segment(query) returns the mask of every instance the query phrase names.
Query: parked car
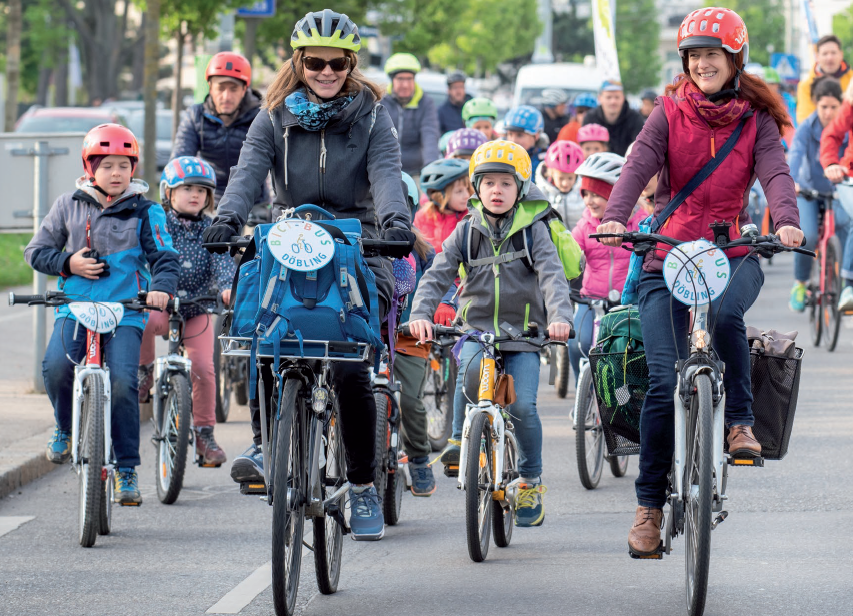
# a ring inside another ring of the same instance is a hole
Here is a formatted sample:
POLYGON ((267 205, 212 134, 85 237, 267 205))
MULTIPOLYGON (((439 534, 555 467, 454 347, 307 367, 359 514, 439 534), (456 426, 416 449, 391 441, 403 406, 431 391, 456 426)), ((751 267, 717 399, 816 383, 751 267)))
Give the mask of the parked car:
POLYGON ((522 67, 517 74, 512 105, 516 106, 528 104, 536 105, 540 99, 542 91, 549 88, 558 88, 566 92, 572 100, 580 92, 597 92, 603 80, 602 73, 594 67, 576 63, 555 63, 551 64, 531 64, 522 67))
POLYGON ((127 121, 121 113, 114 109, 98 107, 47 107, 33 106, 23 114, 16 124, 15 132, 22 133, 73 133, 80 132, 84 133, 101 124, 108 123, 115 123, 127 125, 127 121))
MULTIPOLYGON (((159 108, 156 112, 156 151, 157 169, 162 170, 170 159, 173 144, 172 123, 172 111, 159 108)), ((139 111, 132 111, 128 113, 128 121, 127 125, 137 138, 140 144, 140 148, 144 148, 144 110, 139 111)))

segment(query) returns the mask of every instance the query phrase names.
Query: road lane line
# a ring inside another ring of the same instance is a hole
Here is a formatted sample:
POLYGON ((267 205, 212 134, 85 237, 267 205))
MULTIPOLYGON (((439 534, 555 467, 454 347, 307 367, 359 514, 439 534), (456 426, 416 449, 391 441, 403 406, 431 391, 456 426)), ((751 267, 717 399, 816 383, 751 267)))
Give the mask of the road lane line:
POLYGON ((22 525, 34 519, 34 516, 0 516, 0 537, 18 528, 22 525))
POLYGON ((207 610, 206 614, 237 614, 245 607, 255 599, 255 597, 271 585, 271 561, 269 561, 256 570, 219 600, 216 604, 207 610))

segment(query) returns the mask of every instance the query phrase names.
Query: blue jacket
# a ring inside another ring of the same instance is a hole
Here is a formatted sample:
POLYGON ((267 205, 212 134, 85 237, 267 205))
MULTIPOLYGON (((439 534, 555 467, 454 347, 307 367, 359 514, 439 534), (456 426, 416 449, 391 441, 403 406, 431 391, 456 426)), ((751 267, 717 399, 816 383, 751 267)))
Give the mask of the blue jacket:
MULTIPOLYGON (((250 89, 245 94, 236 118, 228 127, 216 113, 209 95, 204 102, 189 107, 183 116, 176 134, 171 159, 183 156, 198 156, 213 166, 216 176, 215 201, 216 205, 224 193, 232 167, 237 165, 242 147, 252 122, 261 110, 259 93, 250 89)), ((264 180, 261 193, 254 203, 270 204, 270 198, 266 183, 264 180)))
MULTIPOLYGON (((803 121, 795 133, 794 142, 789 155, 789 165, 793 179, 804 189, 814 190, 825 193, 834 193, 834 186, 825 176, 820 161, 820 141, 823 130, 816 111, 803 121)), ((843 156, 847 146, 848 139, 846 135, 838 154, 840 160, 843 156)))
MULTIPOLYGON (((65 193, 58 198, 25 250, 25 259, 33 269, 51 276, 59 276, 58 288, 70 296, 93 301, 112 301, 134 298, 141 289, 160 291, 175 295, 179 271, 178 256, 168 232, 165 214, 161 206, 145 198, 146 183, 134 180, 126 192, 109 208, 102 208, 92 188, 80 178, 77 182, 78 190, 73 193, 65 193), (109 275, 93 280, 71 274, 69 262, 72 254, 87 246, 87 222, 89 226, 90 245, 109 266, 109 275)), ((120 324, 144 328, 145 316, 138 312, 127 312, 120 324)), ((61 306, 56 313, 57 317, 70 315, 68 306, 61 306)))
POLYGON ((439 136, 447 132, 465 128, 465 124, 462 118, 462 108, 465 102, 472 99, 472 96, 466 94, 462 104, 458 105, 454 105, 449 98, 441 105, 437 109, 439 125, 439 136))

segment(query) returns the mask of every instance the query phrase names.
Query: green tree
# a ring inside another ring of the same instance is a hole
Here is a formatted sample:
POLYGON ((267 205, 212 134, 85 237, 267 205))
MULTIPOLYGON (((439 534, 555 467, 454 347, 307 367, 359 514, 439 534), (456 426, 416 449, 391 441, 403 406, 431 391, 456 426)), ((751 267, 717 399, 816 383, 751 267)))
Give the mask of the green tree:
POLYGON ((625 91, 635 93, 644 88, 660 83, 661 61, 658 50, 659 46, 660 28, 655 0, 617 0, 614 28, 621 75, 625 91))
POLYGON ((457 0, 385 0, 377 4, 377 10, 386 17, 378 24, 382 34, 396 38, 392 47, 395 52, 408 52, 425 59, 433 48, 454 38, 450 33, 455 33, 459 30, 458 23, 466 23, 467 16, 464 3, 457 0))
POLYGON ((581 0, 569 0, 569 10, 562 13, 555 13, 553 24, 553 52, 558 61, 582 62, 585 55, 594 55, 595 51, 591 17, 581 18, 577 16, 577 6, 581 0))
POLYGON ((779 52, 784 50, 785 19, 781 0, 705 0, 705 6, 719 6, 729 8, 737 12, 746 23, 749 35, 749 62, 757 62, 766 66, 770 61, 770 54, 769 47, 779 52))
POLYGON ((842 41, 844 56, 848 63, 853 59, 853 4, 843 11, 833 16, 832 25, 832 32, 842 41))

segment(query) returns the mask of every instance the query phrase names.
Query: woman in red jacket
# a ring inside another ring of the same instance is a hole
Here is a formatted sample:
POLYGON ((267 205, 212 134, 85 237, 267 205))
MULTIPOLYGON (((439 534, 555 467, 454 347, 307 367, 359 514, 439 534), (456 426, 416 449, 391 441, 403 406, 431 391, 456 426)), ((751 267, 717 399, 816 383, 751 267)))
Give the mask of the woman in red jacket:
MULTIPOLYGON (((724 145, 743 117, 747 118, 736 146, 708 179, 694 191, 666 222, 661 233, 686 241, 702 238, 714 239, 708 224, 713 221, 731 221, 730 238, 738 238, 740 226, 750 222, 747 206, 749 186, 758 178, 765 190, 778 235, 786 246, 798 246, 802 241, 794 188, 779 135, 789 121, 785 106, 760 79, 742 72, 748 56, 748 37, 745 24, 735 12, 725 8, 702 8, 687 15, 678 33, 678 47, 684 70, 657 100, 611 195, 599 232, 620 234, 649 178, 660 172, 655 199, 655 216, 724 145)), ((640 472, 635 484, 638 502, 635 521, 629 534, 629 549, 636 555, 654 554, 660 542, 660 527, 674 445, 674 415, 673 396, 677 375, 673 369, 678 357, 688 356, 688 307, 672 300, 661 272, 662 250, 647 254, 639 281, 639 307, 650 379, 641 417, 640 472), (675 330, 674 343, 669 317, 671 304, 675 330)), ((726 250, 736 275, 732 279, 723 303, 714 302, 712 311, 717 327, 712 345, 725 365, 726 419, 730 452, 758 455, 761 449, 752 432, 753 419, 748 347, 743 316, 756 298, 764 281, 757 257, 745 257, 746 249, 726 250)), ((619 245, 619 240, 606 240, 609 245, 619 245)))

